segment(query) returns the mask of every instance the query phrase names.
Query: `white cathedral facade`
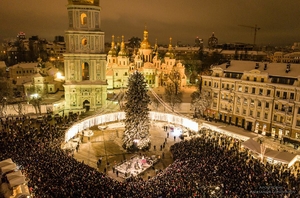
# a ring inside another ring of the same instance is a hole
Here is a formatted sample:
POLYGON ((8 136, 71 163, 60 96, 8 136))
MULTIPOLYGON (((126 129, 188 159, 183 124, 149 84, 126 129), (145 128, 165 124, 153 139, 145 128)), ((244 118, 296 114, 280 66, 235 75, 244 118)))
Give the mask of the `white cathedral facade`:
POLYGON ((65 110, 77 112, 83 110, 94 110, 102 107, 106 105, 107 92, 106 71, 106 55, 104 51, 104 33, 101 29, 100 11, 99 0, 68 0, 68 6, 67 4, 69 27, 65 33, 66 47, 66 52, 64 55, 65 81, 64 87, 65 91, 65 110))
POLYGON ((128 78, 131 73, 136 70, 140 71, 145 77, 148 86, 154 88, 167 85, 170 81, 169 77, 170 73, 175 71, 179 74, 180 82, 180 86, 182 87, 186 85, 186 81, 185 68, 181 62, 176 60, 173 51, 171 40, 169 46, 168 51, 163 59, 160 59, 158 53, 157 48, 158 48, 156 43, 153 49, 148 40, 148 31, 144 30, 143 40, 140 45, 140 48, 135 52, 134 56, 133 61, 130 61, 130 57, 127 53, 125 46, 124 38, 122 35, 122 41, 120 45, 120 50, 121 51, 117 52, 116 46, 113 35, 112 38, 111 48, 107 56, 106 77, 108 84, 108 89, 116 89, 126 87, 128 82, 128 78))

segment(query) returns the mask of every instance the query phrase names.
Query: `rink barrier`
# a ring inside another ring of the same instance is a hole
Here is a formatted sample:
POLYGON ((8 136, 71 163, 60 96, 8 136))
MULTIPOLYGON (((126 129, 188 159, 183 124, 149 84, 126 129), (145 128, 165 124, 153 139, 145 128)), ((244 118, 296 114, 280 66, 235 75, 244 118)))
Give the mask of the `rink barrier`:
MULTIPOLYGON (((125 112, 113 112, 115 113, 111 113, 99 115, 94 115, 78 121, 73 124, 73 125, 66 129, 65 136, 65 142, 67 142, 72 138, 76 136, 76 135, 84 130, 88 129, 93 126, 106 124, 114 122, 120 122, 124 120, 125 120, 125 112)), ((170 123, 168 124, 180 125, 192 131, 198 132, 198 123, 188 118, 183 116, 160 112, 151 111, 150 110, 149 115, 150 120, 155 121, 160 121, 170 123)))

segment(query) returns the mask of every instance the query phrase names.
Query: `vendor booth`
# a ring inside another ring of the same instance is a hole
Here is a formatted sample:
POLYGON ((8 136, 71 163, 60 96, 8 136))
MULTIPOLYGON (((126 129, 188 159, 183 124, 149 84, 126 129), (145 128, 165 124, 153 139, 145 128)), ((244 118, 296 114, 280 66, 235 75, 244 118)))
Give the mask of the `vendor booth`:
POLYGON ((274 163, 278 163, 287 164, 288 166, 289 167, 293 165, 297 160, 298 159, 298 155, 283 151, 277 151, 267 148, 262 144, 261 144, 250 138, 246 141, 242 143, 242 146, 259 155, 263 155, 263 157, 268 159, 269 162, 274 163))

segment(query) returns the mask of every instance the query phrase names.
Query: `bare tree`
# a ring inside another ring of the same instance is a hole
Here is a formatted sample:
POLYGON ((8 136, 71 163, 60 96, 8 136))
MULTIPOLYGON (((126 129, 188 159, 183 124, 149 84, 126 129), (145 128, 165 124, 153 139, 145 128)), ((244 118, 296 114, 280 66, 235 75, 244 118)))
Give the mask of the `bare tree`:
POLYGON ((177 90, 174 84, 168 84, 165 88, 165 101, 171 106, 172 110, 173 113, 174 111, 175 107, 182 103, 182 93, 177 90))
POLYGON ((17 112, 19 116, 23 114, 23 106, 22 102, 18 101, 16 104, 12 104, 12 108, 15 109, 13 110, 17 112))
POLYGON ((173 68, 170 73, 168 77, 169 77, 170 82, 174 88, 175 94, 178 94, 180 91, 181 82, 181 78, 180 74, 177 70, 173 68))
POLYGON ((2 97, 1 99, 0 112, 0 116, 2 117, 6 115, 7 103, 7 98, 6 97, 2 97))
POLYGON ((158 109, 161 103, 162 102, 158 100, 160 99, 156 98, 158 97, 162 98, 162 96, 161 95, 157 95, 157 97, 153 95, 152 93, 150 96, 151 103, 154 105, 155 110, 156 109, 158 109))
POLYGON ((10 103, 8 102, 13 100, 13 91, 12 84, 8 79, 4 77, 0 77, 0 103, 1 101, 0 112, 1 116, 5 116, 6 114, 7 104, 10 103))
POLYGON ((123 89, 117 94, 116 98, 119 105, 120 110, 123 110, 124 109, 125 101, 125 93, 123 89))
POLYGON ((29 99, 29 103, 32 104, 35 110, 36 114, 41 114, 41 104, 42 98, 40 97, 32 97, 29 99))
POLYGON ((170 105, 172 109, 172 112, 174 112, 175 105, 176 106, 178 106, 181 102, 182 104, 182 94, 180 90, 181 82, 181 78, 180 74, 176 69, 172 69, 168 77, 169 77, 169 82, 168 82, 166 87, 165 88, 165 99, 170 105))

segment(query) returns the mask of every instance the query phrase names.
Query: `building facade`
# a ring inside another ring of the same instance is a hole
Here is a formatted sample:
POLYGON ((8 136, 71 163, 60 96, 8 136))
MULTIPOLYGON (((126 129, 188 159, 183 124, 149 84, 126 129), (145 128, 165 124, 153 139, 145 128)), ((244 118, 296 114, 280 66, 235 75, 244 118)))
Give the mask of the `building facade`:
POLYGON ((65 81, 64 87, 65 91, 65 110, 75 112, 98 109, 106 105, 107 90, 106 73, 106 55, 104 51, 104 33, 101 29, 101 24, 99 0, 68 0, 68 6, 67 4, 69 27, 65 33, 66 51, 64 55, 65 81))
POLYGON ((170 39, 170 43, 168 49, 163 58, 160 58, 157 45, 156 43, 154 47, 152 47, 148 39, 149 34, 147 30, 144 30, 143 35, 143 40, 140 45, 139 49, 135 50, 131 62, 129 55, 126 50, 125 41, 124 43, 124 38, 122 35, 122 41, 120 45, 120 50, 118 51, 114 41, 114 35, 112 38, 111 48, 107 55, 107 59, 106 74, 108 85, 108 89, 117 89, 122 87, 126 87, 128 83, 128 77, 133 71, 137 70, 143 74, 147 83, 149 87, 155 88, 161 86, 166 86, 170 81, 169 75, 176 70, 180 79, 180 86, 182 87, 186 85, 187 78, 186 78, 184 65, 179 61, 175 59, 174 50, 172 46, 172 39, 170 39))
POLYGON ((279 63, 259 63, 248 61, 232 61, 229 63, 220 65, 212 68, 211 75, 202 76, 202 90, 210 93, 213 99, 211 106, 207 111, 207 115, 217 120, 227 123, 242 127, 247 130, 255 132, 264 135, 271 136, 279 140, 288 139, 296 142, 300 141, 300 85, 299 81, 300 77, 300 68, 295 65, 279 63))

